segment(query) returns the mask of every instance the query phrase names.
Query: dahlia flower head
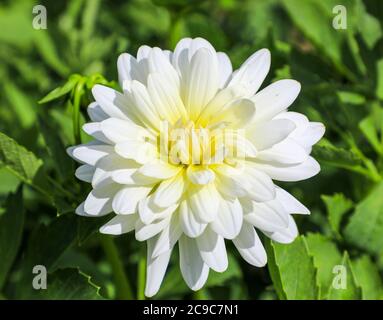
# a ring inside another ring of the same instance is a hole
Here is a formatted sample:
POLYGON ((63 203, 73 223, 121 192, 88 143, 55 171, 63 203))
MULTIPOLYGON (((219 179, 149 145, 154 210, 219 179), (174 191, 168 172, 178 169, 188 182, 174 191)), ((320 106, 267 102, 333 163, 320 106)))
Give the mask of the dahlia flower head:
POLYGON ((174 52, 141 45, 135 57, 127 53, 120 54, 117 64, 121 92, 102 85, 95 85, 92 90, 95 101, 88 106, 88 113, 92 122, 84 124, 83 130, 95 139, 91 142, 68 148, 68 154, 82 164, 74 173, 78 179, 91 183, 93 189, 75 212, 81 216, 100 217, 114 212, 115 216, 100 229, 100 233, 118 235, 133 231, 137 240, 147 242, 147 273, 145 296, 153 296, 158 292, 173 250, 178 242, 180 270, 185 281, 192 290, 198 290, 206 283, 210 269, 222 273, 229 267, 225 241, 230 239, 244 260, 257 267, 265 266, 268 258, 259 236, 259 232, 279 243, 290 243, 299 235, 292 214, 310 214, 309 210, 289 193, 276 185, 273 181, 298 181, 310 178, 320 172, 320 166, 310 155, 312 147, 323 135, 325 130, 323 124, 309 121, 305 115, 287 110, 300 93, 300 85, 297 81, 288 79, 277 81, 259 91, 270 67, 270 53, 266 48, 255 52, 234 72, 229 58, 224 52, 217 52, 209 42, 201 38, 183 38, 176 46, 174 52))

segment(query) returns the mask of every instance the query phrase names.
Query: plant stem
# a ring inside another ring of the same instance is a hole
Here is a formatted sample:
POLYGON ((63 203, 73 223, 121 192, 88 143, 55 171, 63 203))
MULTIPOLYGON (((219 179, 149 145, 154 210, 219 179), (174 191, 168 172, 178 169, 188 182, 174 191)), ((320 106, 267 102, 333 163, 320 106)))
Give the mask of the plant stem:
POLYGON ((118 250, 116 246, 112 237, 104 235, 100 235, 100 240, 103 247, 104 251, 111 266, 115 284, 117 293, 117 299, 126 300, 130 300, 134 299, 132 288, 128 279, 124 271, 123 263, 120 259, 118 250))
POLYGON ((74 139, 76 144, 80 144, 81 142, 80 121, 80 114, 81 98, 83 94, 83 91, 85 82, 85 78, 81 78, 83 79, 80 79, 74 90, 73 95, 73 113, 72 117, 73 123, 73 127, 74 139))
POLYGON ((145 247, 143 244, 140 254, 140 256, 138 264, 138 275, 137 294, 137 299, 140 300, 145 300, 145 290, 146 270, 146 252, 145 247))

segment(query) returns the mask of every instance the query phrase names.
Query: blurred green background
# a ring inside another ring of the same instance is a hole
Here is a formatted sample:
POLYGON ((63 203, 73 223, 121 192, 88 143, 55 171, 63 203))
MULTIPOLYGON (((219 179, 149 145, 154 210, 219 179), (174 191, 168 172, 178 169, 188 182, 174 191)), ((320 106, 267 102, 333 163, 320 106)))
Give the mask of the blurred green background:
POLYGON ((73 117, 76 107, 80 108, 80 123, 87 121, 86 106, 92 100, 89 90, 95 82, 116 86, 117 75, 116 64, 118 55, 123 52, 135 54, 139 46, 145 44, 173 50, 176 43, 183 37, 205 37, 220 51, 228 53, 235 69, 256 50, 265 47, 271 49, 272 67, 264 85, 282 78, 293 78, 302 83, 302 92, 291 109, 307 115, 313 121, 322 121, 327 128, 325 138, 312 152, 322 165, 322 173, 306 182, 281 184, 311 209, 311 217, 295 217, 302 236, 291 245, 276 245, 265 240, 270 261, 268 267, 256 268, 246 264, 228 243, 230 267, 223 275, 212 272, 204 289, 192 294, 181 278, 175 251, 161 290, 154 298, 169 299, 203 298, 244 299, 383 299, 382 279, 383 265, 383 108, 383 2, 378 0, 219 0, 215 1, 159 0, 134 0, 10 1, 1 0, 0 6, 0 201, 0 297, 6 299, 92 299, 141 298, 144 275, 142 253, 146 244, 137 242, 131 233, 114 239, 102 237, 95 231, 106 219, 88 219, 74 216, 74 209, 89 191, 89 186, 73 178, 75 165, 65 152, 66 147, 74 144, 73 117), (32 290, 32 267, 43 264, 48 270, 48 290, 32 290), (31 26, 35 15, 32 10, 39 3, 47 8, 47 29, 36 30, 31 26), (347 271, 347 289, 333 290, 334 265, 343 265, 347 271), (335 5, 344 5, 347 11, 347 29, 333 29, 334 10, 335 5), (114 276, 122 270, 127 275, 121 285, 114 276), (39 104, 40 99, 59 86, 55 91, 39 104), (80 80, 85 82, 85 88, 77 86, 80 80))

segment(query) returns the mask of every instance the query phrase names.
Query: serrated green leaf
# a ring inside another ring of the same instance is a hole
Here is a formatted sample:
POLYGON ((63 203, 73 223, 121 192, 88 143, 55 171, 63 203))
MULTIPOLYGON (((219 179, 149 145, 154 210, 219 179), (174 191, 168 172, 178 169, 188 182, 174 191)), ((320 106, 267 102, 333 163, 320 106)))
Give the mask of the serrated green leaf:
POLYGON ((15 194, 10 194, 7 198, 5 204, 5 213, 0 216, 0 292, 6 280, 8 273, 14 262, 14 260, 18 252, 22 237, 24 222, 24 213, 22 193, 22 187, 20 187, 15 194))
POLYGON ((94 300, 103 299, 99 293, 100 287, 96 285, 91 281, 91 277, 77 269, 68 268, 66 269, 60 269, 51 274, 48 274, 47 279, 47 289, 43 290, 35 290, 34 295, 33 293, 31 299, 56 300, 94 300))
POLYGON ((81 77, 82 76, 76 75, 72 75, 64 85, 53 90, 40 100, 39 99, 39 104, 43 104, 57 99, 69 93, 75 86, 81 77))
POLYGON ((357 155, 350 150, 348 150, 336 147, 331 144, 326 142, 327 143, 322 143, 313 147, 313 156, 320 162, 322 162, 332 166, 349 169, 350 168, 358 168, 362 163, 362 159, 357 155))
POLYGON ((372 261, 369 256, 365 255, 360 258, 352 262, 353 268, 355 272, 355 277, 358 284, 361 288, 362 292, 362 299, 367 300, 378 300, 383 299, 383 284, 378 270, 376 266, 372 261))
POLYGON ((373 116, 369 116, 365 118, 359 123, 359 127, 362 132, 368 141, 377 153, 382 154, 383 154, 383 147, 380 142, 377 129, 375 125, 376 119, 375 120, 373 116))
POLYGON ((334 276, 333 269, 335 265, 339 265, 342 260, 342 256, 335 244, 328 238, 320 234, 315 234, 311 233, 307 235, 306 239, 308 246, 309 253, 313 256, 314 264, 317 269, 317 282, 320 289, 319 292, 319 299, 326 299, 328 292, 333 280, 334 276))
POLYGON ((353 202, 345 197, 343 194, 338 193, 331 196, 323 195, 321 197, 324 202, 326 206, 328 217, 329 223, 332 230, 335 234, 339 235, 340 230, 339 230, 342 218, 345 213, 353 207, 353 202))
POLYGON ((383 230, 383 182, 380 182, 370 193, 365 199, 358 204, 346 227, 344 232, 346 240, 358 247, 373 253, 377 253, 381 252, 383 245, 383 236, 382 238, 383 230))
POLYGON ((355 274, 353 269, 347 252, 345 252, 342 260, 339 266, 344 267, 339 269, 337 274, 334 275, 334 279, 333 283, 330 287, 328 298, 330 300, 357 300, 361 298, 361 290, 357 283, 355 278, 355 274), (338 282, 336 277, 342 277, 342 275, 346 275, 343 279, 339 278, 340 282, 345 279, 345 287, 340 286, 336 288, 335 283, 339 283, 338 282))
POLYGON ((306 240, 303 236, 299 236, 292 244, 279 244, 271 241, 267 241, 268 265, 269 271, 275 288, 280 299, 297 300, 317 299, 318 295, 318 288, 316 280, 317 275, 317 271, 314 265, 313 259, 309 254, 306 240))
POLYGON ((38 159, 34 154, 19 144, 14 140, 6 135, 0 132, 0 165, 6 166, 10 170, 16 175, 23 181, 29 184, 33 184, 34 179, 36 178, 39 170, 42 165, 42 160, 38 159))

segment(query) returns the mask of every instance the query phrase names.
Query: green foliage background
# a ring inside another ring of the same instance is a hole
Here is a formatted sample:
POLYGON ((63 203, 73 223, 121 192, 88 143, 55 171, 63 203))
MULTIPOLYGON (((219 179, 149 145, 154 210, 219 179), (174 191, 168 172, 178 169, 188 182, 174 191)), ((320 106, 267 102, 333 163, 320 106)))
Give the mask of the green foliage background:
POLYGON ((272 51, 272 69, 264 85, 282 78, 294 78, 302 83, 302 92, 292 108, 307 115, 311 120, 324 122, 327 129, 325 137, 312 151, 323 167, 321 173, 307 182, 282 184, 311 209, 311 216, 295 217, 302 235, 292 245, 281 245, 264 240, 269 256, 268 268, 254 268, 242 261, 230 245, 230 268, 223 274, 211 273, 207 284, 203 290, 193 294, 184 284, 179 272, 178 257, 174 254, 163 285, 155 299, 213 298, 240 299, 383 299, 383 131, 383 2, 379 0, 244 0, 195 1, 179 0, 120 0, 116 1, 82 0, 62 1, 2 1, 0 7, 0 204, 0 297, 6 299, 92 299, 141 298, 144 275, 142 252, 146 244, 137 242, 131 234, 116 238, 102 237, 95 232, 105 220, 76 217, 72 212, 89 191, 89 186, 74 179, 75 164, 65 153, 65 148, 80 139, 85 141, 90 138, 78 130, 86 119, 86 105, 92 100, 88 90, 97 82, 117 87, 116 59, 124 50, 134 54, 141 44, 172 49, 180 38, 188 36, 206 38, 220 51, 228 52, 235 68, 257 49, 267 47, 272 51), (32 29, 32 7, 38 3, 46 6, 48 14, 48 30, 32 29), (33 268, 36 264, 48 267, 48 290, 32 290, 33 268), (347 8, 347 30, 337 30, 332 27, 333 7, 340 4, 347 8), (347 271, 347 289, 337 290, 332 286, 334 265, 343 265, 347 271))

